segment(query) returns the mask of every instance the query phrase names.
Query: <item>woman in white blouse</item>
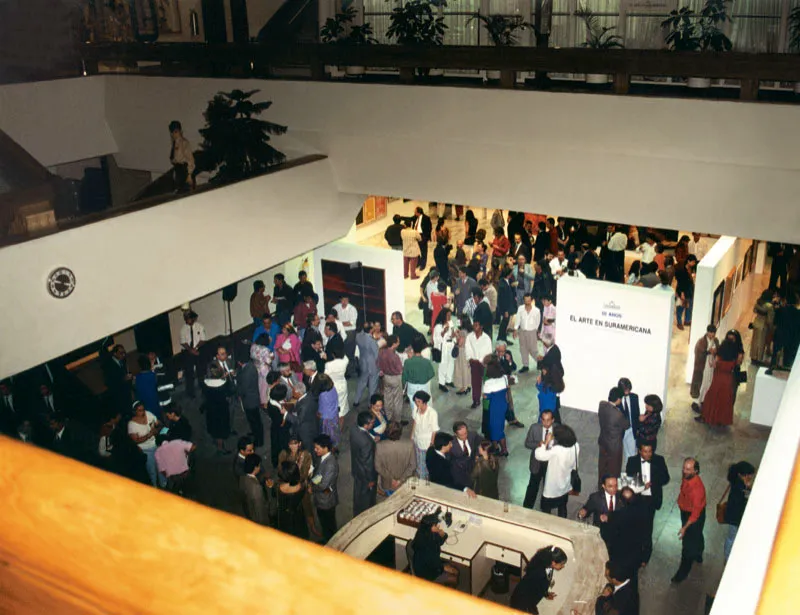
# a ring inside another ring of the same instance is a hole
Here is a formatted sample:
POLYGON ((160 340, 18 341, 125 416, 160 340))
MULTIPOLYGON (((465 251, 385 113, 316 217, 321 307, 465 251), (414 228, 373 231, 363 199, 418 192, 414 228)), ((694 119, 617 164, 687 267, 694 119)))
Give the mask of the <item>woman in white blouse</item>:
POLYGON ((331 379, 337 392, 339 403, 339 415, 340 429, 343 423, 344 417, 349 411, 347 382, 345 376, 348 363, 348 358, 345 356, 340 357, 333 355, 325 365, 325 372, 331 379))
POLYGON ((455 328, 451 324, 451 310, 448 308, 443 308, 439 313, 434 324, 433 333, 433 347, 441 352, 441 360, 438 369, 438 375, 439 389, 444 392, 448 392, 447 385, 453 386, 453 378, 454 374, 455 360, 452 355, 453 348, 455 344, 454 337, 455 328))
POLYGON ((156 443, 156 435, 161 427, 161 423, 153 414, 146 410, 143 403, 136 401, 133 405, 133 415, 128 423, 127 432, 133 441, 146 456, 146 470, 153 486, 165 487, 166 483, 166 478, 158 473, 155 459, 156 443))
POLYGON ((579 447, 575 433, 568 425, 558 424, 553 426, 552 430, 546 439, 534 451, 535 458, 541 462, 548 462, 541 502, 541 511, 549 514, 553 508, 557 508, 558 517, 567 518, 567 500, 572 489, 571 478, 572 470, 577 470, 578 466, 579 447))

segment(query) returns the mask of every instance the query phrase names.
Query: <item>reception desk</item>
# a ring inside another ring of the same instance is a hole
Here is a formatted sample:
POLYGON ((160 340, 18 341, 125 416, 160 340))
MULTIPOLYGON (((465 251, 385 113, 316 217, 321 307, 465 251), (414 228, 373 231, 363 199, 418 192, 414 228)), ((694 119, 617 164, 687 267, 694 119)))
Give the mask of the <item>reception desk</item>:
POLYGON ((607 552, 597 528, 512 505, 504 512, 504 502, 482 497, 471 499, 462 492, 436 485, 419 484, 414 490, 408 483, 386 500, 355 518, 338 532, 327 545, 359 559, 366 559, 389 539, 394 543, 394 566, 399 571, 408 571, 407 545, 417 531, 397 517, 413 501, 429 502, 452 514, 452 524, 444 528, 448 535, 447 543, 442 546, 442 558, 459 568, 470 594, 481 596, 490 581, 492 566, 498 561, 523 570, 536 551, 542 547, 554 545, 564 550, 568 558, 567 566, 554 576, 555 584, 552 590, 557 596, 554 601, 542 601, 538 608, 542 615, 594 612, 594 602, 605 584, 604 569, 607 552))

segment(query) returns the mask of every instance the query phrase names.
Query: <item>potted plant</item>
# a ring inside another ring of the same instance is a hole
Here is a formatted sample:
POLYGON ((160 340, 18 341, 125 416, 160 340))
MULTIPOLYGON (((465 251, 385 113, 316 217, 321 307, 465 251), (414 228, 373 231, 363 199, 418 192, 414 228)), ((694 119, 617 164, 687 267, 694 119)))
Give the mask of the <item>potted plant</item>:
POLYGON ((271 101, 255 102, 249 99, 260 90, 244 91, 236 89, 228 93, 220 92, 210 101, 204 114, 207 126, 199 131, 203 139, 201 148, 204 170, 217 172, 209 181, 223 183, 245 179, 261 173, 271 166, 284 162, 287 158, 284 154, 270 145, 270 135, 282 135, 287 131, 287 127, 256 118, 272 105, 271 101))
MULTIPOLYGON (((430 0, 408 0, 404 5, 394 8, 390 16, 390 25, 387 31, 387 37, 396 41, 399 45, 416 46, 442 46, 444 42, 444 34, 447 27, 442 16, 437 16, 438 10, 444 3, 434 5, 430 0)), ((435 71, 429 68, 418 69, 419 74, 430 75, 435 71)))
MULTIPOLYGON (((497 14, 488 16, 482 15, 476 13, 466 22, 469 23, 476 19, 482 22, 493 44, 498 47, 507 47, 516 45, 519 41, 518 37, 519 33, 533 26, 518 15, 512 16, 508 16, 497 14)), ((500 79, 500 70, 486 70, 486 78, 490 80, 496 80, 500 79)))
MULTIPOLYGON (((623 40, 621 36, 613 33, 617 26, 607 27, 600 25, 600 18, 584 5, 580 5, 574 15, 582 20, 586 29, 586 39, 580 46, 584 48, 590 48, 596 50, 605 50, 617 48, 624 48, 623 40)), ((592 84, 603 84, 608 83, 609 77, 607 74, 586 74, 585 78, 587 83, 592 84)))
MULTIPOLYGON (((373 34, 373 29, 370 23, 367 22, 363 24, 354 24, 350 26, 350 31, 343 41, 344 44, 351 45, 365 45, 378 43, 373 34)), ((345 70, 347 75, 352 76, 359 76, 365 74, 367 68, 363 66, 347 66, 345 70)))
MULTIPOLYGON (((707 0, 699 14, 685 6, 672 11, 667 19, 662 22, 661 26, 667 30, 665 41, 669 48, 676 51, 713 51, 717 52, 728 51, 732 50, 732 43, 722 29, 726 21, 730 22, 732 18, 728 14, 728 6, 732 0, 707 0)), ((691 88, 710 88, 711 79, 704 77, 689 77, 687 85, 691 88)))
MULTIPOLYGON (((790 13, 788 21, 789 41, 788 46, 789 50, 800 54, 800 6, 796 6, 790 13)), ((795 94, 800 94, 800 82, 796 82, 794 89, 795 94)))

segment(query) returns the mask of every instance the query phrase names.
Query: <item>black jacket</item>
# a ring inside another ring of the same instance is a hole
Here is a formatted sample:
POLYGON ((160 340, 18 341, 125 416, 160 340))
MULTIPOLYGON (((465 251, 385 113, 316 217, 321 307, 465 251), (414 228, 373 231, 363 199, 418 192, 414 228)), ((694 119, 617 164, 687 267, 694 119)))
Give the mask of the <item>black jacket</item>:
POLYGON ((412 326, 406 322, 404 322, 399 326, 393 326, 393 335, 397 336, 400 343, 398 348, 399 352, 404 350, 411 345, 414 338, 419 332, 412 326))
POLYGON ((749 495, 746 491, 743 482, 737 478, 736 482, 732 486, 730 490, 725 513, 725 523, 730 525, 739 526, 746 507, 749 495))
POLYGON ((596 279, 597 277, 599 263, 595 253, 591 251, 587 251, 582 256, 578 268, 588 279, 596 279))
POLYGON ((502 279, 498 284, 498 292, 497 311, 501 316, 506 313, 510 316, 516 313, 516 300, 515 293, 506 279, 502 279))
MULTIPOLYGON (((668 484, 670 480, 670 476, 663 456, 654 454, 650 462, 651 468, 651 481, 652 504, 655 510, 660 510, 663 500, 663 487, 668 484)), ((635 476, 641 473, 641 459, 639 455, 635 455, 628 458, 626 465, 626 474, 629 476, 635 476)))
POLYGON ((545 256, 545 252, 550 250, 550 233, 545 231, 540 231, 537 236, 534 246, 534 262, 538 262, 545 256))
POLYGON ((473 317, 473 322, 480 322, 485 332, 491 337, 492 325, 494 320, 488 302, 481 301, 476 308, 473 317))
POLYGON ((422 219, 420 233, 423 241, 430 241, 432 233, 432 225, 430 217, 422 213, 422 219))
POLYGON ((389 246, 394 247, 402 247, 402 240, 400 234, 403 228, 404 228, 402 224, 393 224, 386 228, 385 232, 384 237, 389 246))
POLYGON ((328 361, 332 360, 335 358, 343 358, 345 355, 344 342, 341 333, 337 333, 329 338, 326 346, 325 347, 326 356, 328 361))
POLYGON ((545 568, 537 567, 529 567, 520 581, 514 590, 510 599, 509 606, 525 613, 538 614, 537 604, 549 593, 550 583, 545 568))
POLYGON ((596 600, 595 611, 596 615, 603 615, 610 612, 619 615, 639 615, 639 598, 632 581, 627 584, 611 596, 607 598, 601 596, 596 600))
POLYGON ((445 543, 445 538, 431 532, 427 535, 422 535, 418 532, 413 541, 413 565, 414 575, 425 580, 432 581, 442 574, 444 569, 441 557, 441 545, 445 543))
POLYGON ((426 453, 426 464, 429 476, 431 482, 450 488, 462 490, 468 486, 457 483, 453 476, 450 459, 444 458, 431 446, 426 453))

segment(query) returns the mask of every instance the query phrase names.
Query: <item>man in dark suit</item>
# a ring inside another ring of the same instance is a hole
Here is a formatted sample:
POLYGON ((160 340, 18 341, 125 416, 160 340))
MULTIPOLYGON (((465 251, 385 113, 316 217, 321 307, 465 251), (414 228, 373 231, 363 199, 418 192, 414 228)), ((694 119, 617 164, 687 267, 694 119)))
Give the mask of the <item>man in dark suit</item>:
POLYGON ((484 301, 484 296, 480 288, 475 288, 472 292, 473 297, 476 307, 472 317, 472 321, 481 323, 484 333, 486 333, 491 340, 492 338, 492 330, 494 319, 488 301, 484 301))
POLYGON ((589 279, 597 279, 598 273, 599 262, 595 252, 591 250, 588 243, 583 243, 581 247, 582 252, 578 269, 589 279))
POLYGON ((524 231, 516 232, 513 236, 514 245, 513 245, 511 253, 515 258, 516 261, 520 255, 525 257, 525 262, 530 263, 532 255, 531 249, 529 245, 523 241, 523 235, 524 231))
POLYGON ((609 582, 604 588, 602 594, 596 599, 595 610, 596 614, 611 613, 618 615, 639 615, 639 597, 636 588, 622 565, 609 560, 606 564, 606 577, 609 582))
POLYGON ((131 385, 133 378, 128 369, 126 361, 126 352, 124 346, 118 344, 113 346, 109 352, 108 343, 110 338, 105 338, 101 344, 99 352, 104 379, 112 409, 126 414, 130 412, 132 402, 131 395, 132 390, 131 385))
POLYGON ((635 434, 638 432, 640 412, 639 399, 638 395, 632 392, 632 382, 627 378, 620 378, 617 386, 622 389, 623 395, 620 406, 621 410, 630 423, 630 427, 625 432, 623 438, 623 458, 626 460, 635 455, 637 450, 635 434))
POLYGON ((313 451, 314 440, 320 432, 317 414, 318 408, 318 400, 312 395, 307 392, 306 386, 302 381, 293 385, 293 396, 295 400, 294 410, 286 415, 286 421, 292 425, 292 429, 302 443, 305 450, 313 451))
POLYGON ((337 484, 339 471, 338 462, 335 456, 331 454, 333 446, 330 436, 326 434, 321 434, 314 439, 314 453, 319 459, 314 474, 311 479, 311 485, 313 501, 316 508, 322 531, 323 539, 327 542, 337 532, 336 507, 338 503, 338 488, 337 484))
POLYGON ((639 454, 628 458, 626 465, 626 475, 631 476, 641 475, 646 490, 640 496, 645 512, 644 543, 642 547, 642 561, 645 565, 649 562, 652 552, 652 536, 655 512, 661 508, 663 500, 663 487, 669 483, 670 477, 664 458, 653 453, 652 445, 643 442, 639 447, 639 454))
POLYGON ((5 380, 0 383, 0 432, 13 436, 16 432, 16 427, 24 415, 19 398, 14 389, 10 380, 5 380))
POLYGON ((426 464, 430 481, 443 486, 464 491, 471 497, 476 497, 476 495, 469 485, 471 481, 465 484, 455 481, 452 470, 451 461, 448 457, 452 450, 453 446, 453 436, 444 432, 439 431, 434 436, 433 445, 426 451, 426 464))
POLYGON ((608 516, 624 505, 617 493, 618 488, 617 477, 605 476, 602 483, 602 489, 596 492, 592 493, 578 513, 578 518, 583 519, 591 514, 594 527, 600 527, 608 522, 608 516))
POLYGON ((430 217, 424 214, 422 207, 417 207, 415 213, 415 217, 412 228, 420 233, 422 239, 419 241, 420 255, 418 263, 418 268, 423 271, 427 266, 428 244, 431 240, 432 230, 432 225, 430 217))
POLYGON ((325 347, 326 360, 329 361, 338 358, 343 358, 345 355, 344 341, 340 334, 337 324, 334 322, 325 324, 325 335, 328 341, 325 347))
POLYGON ((545 254, 550 248, 550 235, 547 229, 545 222, 539 222, 538 228, 538 232, 534 246, 533 262, 538 262, 544 258, 545 254))
POLYGON ((259 389, 259 375, 257 369, 252 361, 247 361, 239 370, 237 381, 237 392, 240 400, 253 437, 255 447, 260 448, 264 443, 264 428, 261 417, 261 403, 259 389))
POLYGON ((258 478, 262 461, 260 456, 254 453, 245 458, 243 469, 244 473, 239 479, 239 486, 242 499, 245 516, 250 520, 261 525, 269 526, 269 508, 265 493, 258 478))
POLYGON ((459 421, 453 425, 453 431, 455 436, 450 454, 451 471, 453 480, 456 485, 468 485, 472 484, 471 474, 473 470, 481 441, 481 437, 477 433, 469 431, 466 423, 459 421))
POLYGON ((55 414, 49 417, 49 424, 52 435, 50 442, 50 448, 55 452, 82 462, 91 463, 97 454, 97 447, 96 440, 90 441, 90 437, 84 428, 77 423, 70 422, 67 418, 59 414, 55 414))
POLYGON ((598 484, 602 484, 604 476, 618 477, 621 473, 623 449, 622 445, 624 433, 630 426, 629 421, 620 410, 623 392, 619 387, 614 387, 609 392, 608 401, 600 402, 598 413, 600 432, 598 438, 599 449, 598 472, 598 484))
POLYGON ((507 331, 511 316, 516 314, 516 303, 515 290, 510 286, 514 278, 513 271, 507 267, 502 269, 501 278, 498 284, 497 319, 499 323, 499 328, 497 338, 498 341, 505 341, 509 346, 514 344, 507 340, 507 331))
POLYGON ((374 417, 370 411, 361 411, 357 417, 357 428, 350 431, 351 462, 351 473, 353 477, 353 513, 354 517, 375 505, 377 490, 377 473, 375 467, 375 453, 376 443, 369 431, 374 424, 374 417))
POLYGON ((546 440, 548 435, 552 433, 552 429, 554 421, 554 417, 552 412, 548 410, 543 410, 540 415, 541 423, 534 423, 529 429, 525 442, 525 447, 531 451, 529 468, 530 472, 529 482, 523 503, 523 507, 530 509, 534 509, 539 490, 540 484, 544 481, 546 474, 547 466, 547 462, 542 462, 535 458, 535 450, 541 446, 546 440))

